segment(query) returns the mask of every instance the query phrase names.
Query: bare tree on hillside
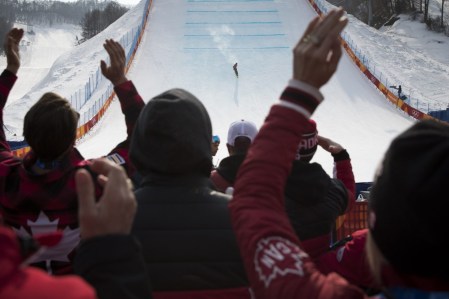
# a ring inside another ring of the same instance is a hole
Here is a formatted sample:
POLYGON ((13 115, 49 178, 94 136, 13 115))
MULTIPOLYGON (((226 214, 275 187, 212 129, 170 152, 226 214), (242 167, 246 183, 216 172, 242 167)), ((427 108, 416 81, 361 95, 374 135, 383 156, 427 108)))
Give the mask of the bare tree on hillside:
POLYGON ((122 6, 118 3, 113 1, 113 2, 108 3, 104 10, 102 14, 105 27, 105 28, 114 22, 129 10, 127 8, 122 6))
MULTIPOLYGON (((2 37, 3 38, 12 27, 16 17, 14 7, 17 3, 17 1, 15 0, 0 0, 0 37, 2 37)), ((0 54, 4 53, 3 47, 0 47, 0 54)))
POLYGON ((427 23, 429 19, 429 4, 430 0, 423 0, 424 6, 424 11, 423 9, 424 15, 424 22, 426 22, 427 23))
POLYGON ((442 0, 441 7, 441 26, 443 29, 444 25, 444 12, 445 0, 442 0))
POLYGON ((100 32, 101 32, 101 14, 100 10, 96 9, 86 13, 81 23, 82 29, 82 38, 86 40, 91 38, 100 32))

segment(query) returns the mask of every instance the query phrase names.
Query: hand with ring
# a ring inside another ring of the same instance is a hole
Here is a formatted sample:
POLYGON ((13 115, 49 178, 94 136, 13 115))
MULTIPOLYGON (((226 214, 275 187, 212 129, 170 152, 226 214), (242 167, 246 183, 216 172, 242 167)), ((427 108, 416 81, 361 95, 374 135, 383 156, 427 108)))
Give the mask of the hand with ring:
POLYGON ((325 17, 316 17, 310 22, 303 36, 293 50, 293 79, 307 83, 319 89, 326 84, 335 72, 342 54, 342 51, 339 39, 340 34, 349 21, 344 15, 343 8, 331 10, 325 17))
POLYGON ((307 35, 302 38, 302 42, 304 43, 308 43, 310 42, 314 45, 318 47, 321 45, 321 42, 316 36, 308 34, 309 35, 307 35))

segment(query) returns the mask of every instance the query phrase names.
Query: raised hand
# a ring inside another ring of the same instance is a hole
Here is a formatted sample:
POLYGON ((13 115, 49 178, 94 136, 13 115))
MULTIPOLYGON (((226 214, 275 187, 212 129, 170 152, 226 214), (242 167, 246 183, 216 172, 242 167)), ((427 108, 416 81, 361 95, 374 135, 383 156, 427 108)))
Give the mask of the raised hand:
POLYGON ((91 169, 98 174, 98 183, 104 187, 103 194, 99 201, 96 202, 94 185, 91 174, 87 170, 83 169, 78 170, 75 178, 79 204, 79 220, 82 239, 86 239, 99 236, 113 234, 128 234, 130 233, 136 210, 137 204, 135 197, 132 191, 132 185, 125 172, 121 167, 105 159, 98 159, 93 162, 91 169))
POLYGON ((110 58, 110 66, 107 66, 105 61, 101 60, 101 67, 102 73, 105 77, 111 81, 114 86, 120 85, 122 83, 128 81, 125 74, 126 57, 125 52, 122 46, 117 42, 111 39, 105 41, 104 45, 103 45, 108 54, 110 58))
POLYGON ((294 60, 293 65, 293 78, 300 81, 307 83, 319 89, 322 86, 330 79, 336 70, 342 53, 339 37, 340 33, 347 24, 348 20, 344 15, 344 11, 340 8, 331 11, 325 16, 321 18, 317 17, 311 21, 304 34, 295 47, 293 51, 294 60))
POLYGON ((20 63, 19 44, 24 34, 23 29, 13 28, 7 33, 4 44, 4 48, 6 55, 7 61, 7 65, 6 69, 15 74, 17 74, 20 67, 20 63))
POLYGON ((344 148, 339 144, 328 138, 323 137, 318 135, 317 137, 318 139, 318 145, 328 152, 329 152, 332 154, 337 154, 344 150, 344 148))

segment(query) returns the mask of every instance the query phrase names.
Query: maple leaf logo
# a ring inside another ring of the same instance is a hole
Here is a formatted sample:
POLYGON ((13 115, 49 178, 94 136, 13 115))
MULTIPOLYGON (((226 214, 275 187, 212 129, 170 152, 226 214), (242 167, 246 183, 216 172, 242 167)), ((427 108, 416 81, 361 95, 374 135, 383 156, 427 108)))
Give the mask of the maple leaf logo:
MULTIPOLYGON (((80 243, 80 228, 72 229, 66 227, 63 232, 63 238, 57 245, 50 248, 45 248, 45 250, 39 250, 36 256, 29 260, 30 263, 45 261, 47 265, 52 261, 56 261, 69 262, 68 254, 80 243)), ((52 233, 58 231, 59 218, 51 221, 43 211, 41 211, 36 221, 27 220, 27 225, 31 228, 32 236, 21 226, 20 229, 14 229, 19 236, 24 236, 31 237, 35 235, 52 233)))
POLYGON ((279 237, 269 237, 263 239, 258 242, 254 260, 256 270, 259 276, 259 279, 264 282, 266 289, 274 279, 279 276, 284 276, 288 274, 292 274, 300 276, 304 276, 304 271, 302 267, 303 263, 302 259, 309 256, 304 252, 295 244, 286 239, 279 237))

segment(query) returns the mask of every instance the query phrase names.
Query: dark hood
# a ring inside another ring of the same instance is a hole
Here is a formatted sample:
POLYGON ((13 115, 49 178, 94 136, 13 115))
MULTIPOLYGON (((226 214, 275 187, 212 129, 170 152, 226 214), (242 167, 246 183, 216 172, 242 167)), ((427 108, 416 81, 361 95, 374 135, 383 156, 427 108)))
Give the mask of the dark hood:
POLYGON ((323 169, 320 164, 314 163, 308 163, 300 161, 294 161, 292 169, 287 181, 285 189, 285 195, 289 198, 305 206, 315 205, 320 201, 324 201, 325 199, 331 184, 331 180, 330 178, 323 169))
POLYGON ((130 148, 130 158, 137 169, 142 176, 155 175, 175 175, 180 176, 192 174, 197 174, 209 177, 212 166, 211 144, 212 132, 210 118, 203 104, 193 95, 183 89, 171 89, 155 97, 148 102, 140 114, 135 127, 130 148))

